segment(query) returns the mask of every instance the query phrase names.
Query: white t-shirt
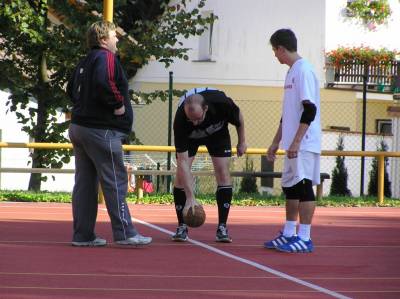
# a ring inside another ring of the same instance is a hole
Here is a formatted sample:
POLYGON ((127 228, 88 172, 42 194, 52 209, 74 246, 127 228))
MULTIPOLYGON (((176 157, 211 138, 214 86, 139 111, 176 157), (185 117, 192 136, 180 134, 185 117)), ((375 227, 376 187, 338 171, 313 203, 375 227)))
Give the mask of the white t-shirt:
POLYGON ((312 67, 305 59, 301 58, 295 62, 289 70, 286 76, 284 88, 284 96, 282 114, 282 136, 281 145, 284 150, 288 150, 292 143, 300 124, 300 120, 304 109, 302 101, 308 100, 314 104, 317 109, 315 118, 311 123, 301 142, 300 150, 321 153, 321 135, 320 112, 320 93, 318 80, 312 67))

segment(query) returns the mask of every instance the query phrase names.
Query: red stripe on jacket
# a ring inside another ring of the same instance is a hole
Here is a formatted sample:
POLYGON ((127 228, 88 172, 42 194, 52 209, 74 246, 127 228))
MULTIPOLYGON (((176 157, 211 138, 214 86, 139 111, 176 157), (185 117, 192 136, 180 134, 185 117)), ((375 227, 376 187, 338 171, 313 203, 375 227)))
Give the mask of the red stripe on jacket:
POLYGON ((116 87, 114 75, 115 69, 115 58, 113 54, 109 52, 107 52, 107 59, 108 77, 108 81, 111 89, 117 101, 123 101, 123 97, 117 87, 116 87))

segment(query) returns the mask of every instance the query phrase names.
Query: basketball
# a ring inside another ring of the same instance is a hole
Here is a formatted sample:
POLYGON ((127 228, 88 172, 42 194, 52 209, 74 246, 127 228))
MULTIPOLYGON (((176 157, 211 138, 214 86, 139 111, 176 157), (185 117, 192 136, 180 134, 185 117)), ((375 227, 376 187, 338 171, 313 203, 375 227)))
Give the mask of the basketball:
POLYGON ((202 206, 200 205, 195 205, 194 208, 195 212, 193 215, 191 207, 188 211, 189 212, 183 214, 184 222, 187 226, 192 227, 198 227, 204 224, 204 223, 206 219, 206 215, 204 210, 202 206))

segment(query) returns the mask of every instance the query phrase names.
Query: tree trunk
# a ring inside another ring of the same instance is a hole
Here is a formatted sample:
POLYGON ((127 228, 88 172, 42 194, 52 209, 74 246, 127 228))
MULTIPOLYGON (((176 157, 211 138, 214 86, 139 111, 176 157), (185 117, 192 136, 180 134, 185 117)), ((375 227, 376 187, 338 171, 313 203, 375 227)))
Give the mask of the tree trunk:
MULTIPOLYGON (((32 173, 30 177, 28 189, 30 191, 40 191, 41 187, 41 174, 39 173, 32 173)), ((40 155, 37 154, 37 150, 35 149, 32 156, 32 168, 41 168, 41 164, 38 158, 34 158, 40 155)))
MULTIPOLYGON (((48 84, 47 67, 45 53, 44 51, 41 56, 39 72, 39 82, 37 88, 36 87, 37 92, 35 93, 37 98, 37 120, 35 128, 33 132, 33 137, 35 142, 41 142, 45 141, 47 121, 48 115, 46 102, 52 94, 48 92, 48 84)), ((39 149, 34 149, 32 156, 32 168, 42 168, 46 166, 43 155, 45 150, 39 149)), ((29 185, 27 190, 34 191, 40 191, 41 188, 42 176, 40 173, 32 173, 30 177, 29 185)))
MULTIPOLYGON (((32 136, 36 142, 42 142, 46 139, 44 139, 46 129, 46 125, 47 113, 45 105, 45 100, 41 99, 38 99, 37 118, 37 123, 36 128, 34 131, 34 136, 32 136)), ((45 150, 41 149, 34 149, 32 156, 32 168, 42 168, 46 166, 43 155, 45 150)), ((28 190, 35 191, 40 191, 41 187, 41 181, 42 175, 39 173, 32 173, 30 179, 29 183, 28 190)))

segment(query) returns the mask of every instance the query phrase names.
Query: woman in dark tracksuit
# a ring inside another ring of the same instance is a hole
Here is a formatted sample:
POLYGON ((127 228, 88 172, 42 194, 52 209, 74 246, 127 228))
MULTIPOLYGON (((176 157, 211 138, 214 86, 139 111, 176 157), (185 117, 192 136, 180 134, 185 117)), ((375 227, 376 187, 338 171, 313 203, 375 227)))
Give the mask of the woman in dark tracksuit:
POLYGON ((88 45, 91 50, 85 58, 79 62, 67 85, 67 92, 73 103, 71 123, 69 130, 69 135, 74 148, 75 162, 75 183, 72 196, 73 220, 73 235, 72 246, 105 246, 107 241, 95 235, 95 225, 98 207, 98 185, 100 181, 105 198, 107 210, 111 220, 114 242, 123 245, 147 245, 153 240, 149 237, 141 236, 133 225, 125 197, 127 192, 127 174, 123 161, 122 142, 131 131, 133 122, 133 112, 128 93, 128 81, 116 54, 117 48, 117 39, 114 24, 104 21, 93 23, 88 31, 87 36, 88 45))

